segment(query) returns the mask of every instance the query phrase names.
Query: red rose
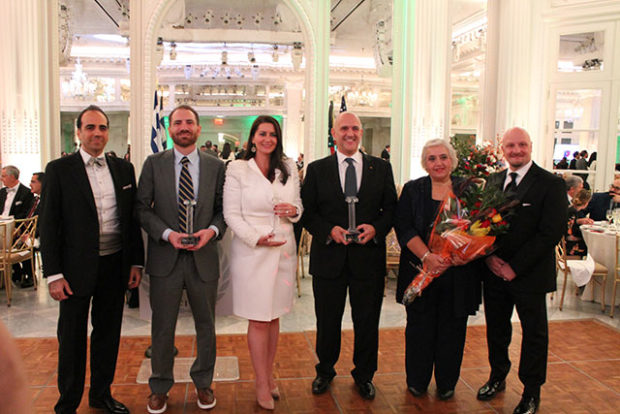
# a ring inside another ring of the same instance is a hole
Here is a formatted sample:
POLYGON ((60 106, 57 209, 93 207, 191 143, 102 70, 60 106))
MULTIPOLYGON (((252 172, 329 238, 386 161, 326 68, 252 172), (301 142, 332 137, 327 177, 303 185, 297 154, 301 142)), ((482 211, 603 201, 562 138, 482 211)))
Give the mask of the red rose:
POLYGON ((480 225, 481 228, 485 228, 489 227, 491 223, 489 219, 482 221, 480 225))

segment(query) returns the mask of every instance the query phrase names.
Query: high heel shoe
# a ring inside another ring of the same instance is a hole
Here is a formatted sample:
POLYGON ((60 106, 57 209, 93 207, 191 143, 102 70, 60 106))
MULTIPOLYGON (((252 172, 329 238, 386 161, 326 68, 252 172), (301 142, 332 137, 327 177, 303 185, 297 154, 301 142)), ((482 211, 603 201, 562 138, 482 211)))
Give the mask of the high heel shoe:
POLYGON ((275 403, 273 398, 271 398, 268 400, 262 401, 257 398, 257 402, 259 406, 263 409, 272 411, 273 410, 275 409, 275 403))
POLYGON ((278 387, 276 386, 271 390, 271 394, 274 400, 279 400, 280 398, 280 392, 278 387))

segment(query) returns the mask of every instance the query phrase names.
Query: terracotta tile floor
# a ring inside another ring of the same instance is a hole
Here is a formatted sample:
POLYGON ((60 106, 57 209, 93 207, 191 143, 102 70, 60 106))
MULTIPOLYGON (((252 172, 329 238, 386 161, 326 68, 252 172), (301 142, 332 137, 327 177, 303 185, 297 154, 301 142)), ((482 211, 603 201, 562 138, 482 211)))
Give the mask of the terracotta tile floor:
MULTIPOLYGON (((375 376, 377 395, 375 400, 370 402, 360 399, 350 376, 353 335, 351 331, 344 331, 340 361, 336 368, 339 374, 334 380, 330 392, 319 396, 313 396, 310 389, 314 373, 314 332, 285 333, 281 335, 275 370, 276 379, 282 394, 281 400, 275 403, 277 413, 511 413, 520 398, 521 386, 516 373, 516 362, 508 378, 507 390, 489 403, 478 402, 475 397, 475 391, 488 377, 484 326, 470 326, 461 376, 454 399, 448 402, 436 400, 434 384, 430 387, 428 395, 416 399, 408 393, 405 386, 403 328, 381 328, 380 341, 379 369, 375 376)), ((620 413, 620 331, 594 320, 556 321, 550 323, 550 338, 548 378, 542 392, 542 404, 539 413, 620 413)), ((236 355, 239 360, 240 380, 227 383, 219 382, 214 385, 218 405, 212 413, 251 413, 260 411, 255 402, 252 371, 248 353, 245 335, 218 335, 218 356, 236 355)), ((17 338, 26 364, 36 413, 50 413, 57 397, 56 378, 57 343, 54 338, 17 338)), ((145 413, 146 399, 149 393, 148 386, 136 384, 136 377, 144 351, 151 340, 147 337, 123 337, 113 390, 114 396, 125 403, 135 413, 145 413)), ((192 384, 175 384, 170 393, 168 413, 201 413, 195 403, 196 398, 192 384)), ((180 356, 193 356, 195 344, 193 336, 179 336, 176 342, 180 356)), ((511 359, 517 361, 521 329, 516 325, 514 331, 511 359)), ((85 397, 78 413, 102 413, 87 406, 85 397)))

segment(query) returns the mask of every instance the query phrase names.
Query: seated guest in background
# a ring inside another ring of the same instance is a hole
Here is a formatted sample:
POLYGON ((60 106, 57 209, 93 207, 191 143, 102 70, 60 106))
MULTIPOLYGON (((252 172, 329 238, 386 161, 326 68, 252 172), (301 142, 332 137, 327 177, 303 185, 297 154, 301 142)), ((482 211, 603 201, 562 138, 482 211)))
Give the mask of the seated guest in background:
MULTIPOLYGON (((2 168, 0 177, 5 187, 0 189, 0 210, 2 216, 12 216, 16 219, 25 219, 33 203, 34 197, 29 188, 19 182, 19 178, 20 172, 18 168, 11 165, 2 168)), ((14 264, 12 279, 15 284, 19 284, 26 282, 24 287, 28 287, 32 285, 32 276, 29 281, 22 280, 23 273, 20 264, 14 264)))
POLYGON ((578 218, 579 211, 585 209, 591 198, 591 191, 582 189, 572 198, 572 202, 568 210, 568 225, 566 237, 566 250, 568 255, 586 256, 587 252, 587 248, 579 227, 583 224, 590 224, 594 221, 589 218, 578 218))
POLYGON ((568 201, 570 205, 575 194, 583 189, 583 179, 576 175, 568 175, 565 179, 567 194, 568 201))
MULTIPOLYGON (((45 173, 43 172, 38 172, 33 174, 30 183, 30 189, 34 197, 31 207, 25 218, 30 218, 39 215, 40 196, 45 173)), ((34 285, 33 271, 31 258, 23 262, 13 265, 14 276, 17 273, 23 275, 20 288, 28 288, 34 285)), ((37 225, 36 235, 37 239, 39 231, 37 225)), ((35 243, 35 248, 38 247, 38 240, 35 243)))
POLYGON ((590 216, 588 217, 595 221, 599 221, 606 220, 606 211, 613 208, 616 203, 620 203, 620 178, 616 178, 611 185, 609 191, 607 192, 594 193, 587 207, 581 212, 580 217, 590 216))
POLYGON ((280 395, 273 377, 273 368, 279 335, 280 317, 289 312, 293 306, 296 265, 296 247, 292 224, 301 218, 302 208, 299 179, 294 161, 283 154, 281 129, 276 119, 270 116, 259 116, 252 125, 248 142, 251 150, 246 153, 244 160, 236 160, 229 165, 226 174, 223 199, 224 217, 233 234, 230 249, 230 275, 232 283, 232 314, 249 319, 247 338, 250 355, 255 374, 255 390, 259 406, 270 411, 275 408, 274 399, 278 399, 280 395))
POLYGON ((457 165, 456 152, 446 140, 435 139, 427 142, 422 151, 422 165, 429 175, 405 184, 395 212, 394 225, 401 249, 396 301, 402 302, 404 291, 418 272, 412 265, 421 265, 426 262, 429 271, 441 273, 414 302, 407 306, 406 345, 405 364, 408 390, 417 398, 426 392, 434 370, 438 398, 442 400, 452 399, 459 376, 465 342, 468 315, 475 314, 481 302, 481 286, 476 263, 461 266, 431 251, 428 246, 432 226, 442 202, 446 196, 463 182, 462 178, 450 176, 457 165))

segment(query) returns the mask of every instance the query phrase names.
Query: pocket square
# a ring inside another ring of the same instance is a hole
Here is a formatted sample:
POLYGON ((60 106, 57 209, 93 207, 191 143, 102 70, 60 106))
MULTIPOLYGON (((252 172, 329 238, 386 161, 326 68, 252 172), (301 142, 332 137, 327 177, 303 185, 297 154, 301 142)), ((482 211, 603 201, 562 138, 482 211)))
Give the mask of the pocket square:
POLYGON ((15 203, 16 207, 17 205, 21 205, 22 203, 22 201, 16 201, 15 203))
POLYGON ((124 186, 123 185, 122 190, 132 189, 130 188, 132 188, 132 184, 128 184, 124 186))
POLYGON ((529 203, 522 203, 523 208, 524 207, 528 207, 532 205, 529 203))

